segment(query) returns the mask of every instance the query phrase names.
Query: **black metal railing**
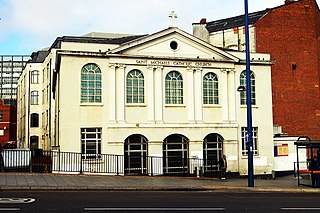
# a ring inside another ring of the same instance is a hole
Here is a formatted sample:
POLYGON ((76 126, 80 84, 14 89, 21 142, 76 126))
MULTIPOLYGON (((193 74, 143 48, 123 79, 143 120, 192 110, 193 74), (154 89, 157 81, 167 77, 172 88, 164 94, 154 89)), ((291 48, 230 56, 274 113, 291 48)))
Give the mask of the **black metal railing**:
POLYGON ((25 150, 14 149, 10 150, 1 150, 2 162, 1 171, 21 171, 38 172, 73 173, 82 174, 86 173, 124 175, 168 175, 185 176, 192 175, 214 177, 218 175, 220 170, 219 166, 216 165, 216 161, 206 160, 195 158, 167 158, 151 156, 130 156, 106 154, 87 155, 79 153, 54 151, 30 150, 25 150))

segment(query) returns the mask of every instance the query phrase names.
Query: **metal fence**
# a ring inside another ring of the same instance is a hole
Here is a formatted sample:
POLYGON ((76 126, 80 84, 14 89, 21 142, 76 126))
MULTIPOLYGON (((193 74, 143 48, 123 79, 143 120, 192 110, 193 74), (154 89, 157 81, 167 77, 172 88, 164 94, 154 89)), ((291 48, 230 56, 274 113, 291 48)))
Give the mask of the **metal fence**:
POLYGON ((100 154, 88 155, 79 153, 54 151, 30 150, 25 150, 14 149, 10 150, 2 150, 1 153, 1 171, 23 171, 34 172, 63 173, 86 174, 100 174, 123 175, 156 175, 199 176, 216 177, 219 173, 220 169, 216 161, 206 160, 194 158, 183 158, 179 157, 171 158, 156 157, 150 156, 128 156, 122 155, 100 154))

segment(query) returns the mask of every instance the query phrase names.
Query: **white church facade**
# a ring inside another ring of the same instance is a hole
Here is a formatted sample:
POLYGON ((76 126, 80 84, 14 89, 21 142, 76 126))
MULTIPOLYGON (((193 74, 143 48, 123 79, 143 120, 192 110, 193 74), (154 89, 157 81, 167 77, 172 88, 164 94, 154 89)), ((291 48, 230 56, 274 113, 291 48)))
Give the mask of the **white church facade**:
MULTIPOLYGON (((103 155, 123 156, 122 161, 118 162, 120 174, 139 173, 149 173, 155 169, 150 167, 156 163, 162 174, 174 173, 177 169, 189 173, 193 173, 195 165, 190 162, 197 160, 197 166, 201 166, 204 173, 210 170, 219 171, 218 160, 223 153, 227 156, 229 172, 247 175, 247 149, 245 140, 246 126, 246 100, 245 92, 238 92, 237 87, 245 85, 245 52, 227 51, 215 47, 175 27, 171 27, 153 34, 142 36, 133 36, 65 37, 57 38, 51 47, 41 59, 29 62, 19 80, 18 93, 18 134, 19 146, 25 148, 41 148, 47 150, 57 149, 61 152, 81 153, 81 160, 98 159, 103 155), (38 83, 31 83, 33 71, 38 71, 38 83), (39 102, 35 101, 30 92, 36 92, 39 102)), ((271 174, 274 166, 273 147, 273 133, 271 87, 271 62, 268 54, 252 53, 252 58, 260 58, 251 62, 254 170, 254 174, 271 174)), ((101 164, 107 164, 105 159, 101 164)))

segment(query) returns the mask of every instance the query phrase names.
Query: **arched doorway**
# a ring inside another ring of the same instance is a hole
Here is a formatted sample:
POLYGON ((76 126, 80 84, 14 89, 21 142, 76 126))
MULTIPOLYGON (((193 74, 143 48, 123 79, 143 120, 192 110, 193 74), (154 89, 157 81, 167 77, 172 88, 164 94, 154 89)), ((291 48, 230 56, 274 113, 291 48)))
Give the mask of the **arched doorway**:
POLYGON ((213 176, 214 175, 218 175, 218 171, 220 171, 219 164, 219 160, 223 152, 223 138, 221 135, 214 133, 208 135, 204 138, 203 147, 204 168, 203 169, 204 174, 207 175, 213 176))
POLYGON ((125 174, 147 174, 147 138, 139 134, 135 134, 130 136, 125 140, 124 154, 125 174))
POLYGON ((185 174, 189 173, 188 149, 188 144, 189 140, 185 136, 178 134, 174 134, 165 138, 163 145, 163 173, 166 174, 185 174))

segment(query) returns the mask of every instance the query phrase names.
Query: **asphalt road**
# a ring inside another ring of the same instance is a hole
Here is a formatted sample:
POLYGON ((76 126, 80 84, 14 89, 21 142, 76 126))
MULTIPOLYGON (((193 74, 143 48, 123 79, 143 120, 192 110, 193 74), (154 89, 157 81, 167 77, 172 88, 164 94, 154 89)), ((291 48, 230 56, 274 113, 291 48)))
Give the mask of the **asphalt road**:
POLYGON ((34 191, 30 192, 24 191, 19 192, 13 191, 4 191, 0 193, 0 211, 5 212, 97 212, 166 212, 238 212, 256 212, 260 213, 265 212, 320 212, 320 194, 304 193, 233 193, 216 192, 174 191, 170 192, 152 191, 130 191, 126 192, 114 191, 44 191, 34 191))

